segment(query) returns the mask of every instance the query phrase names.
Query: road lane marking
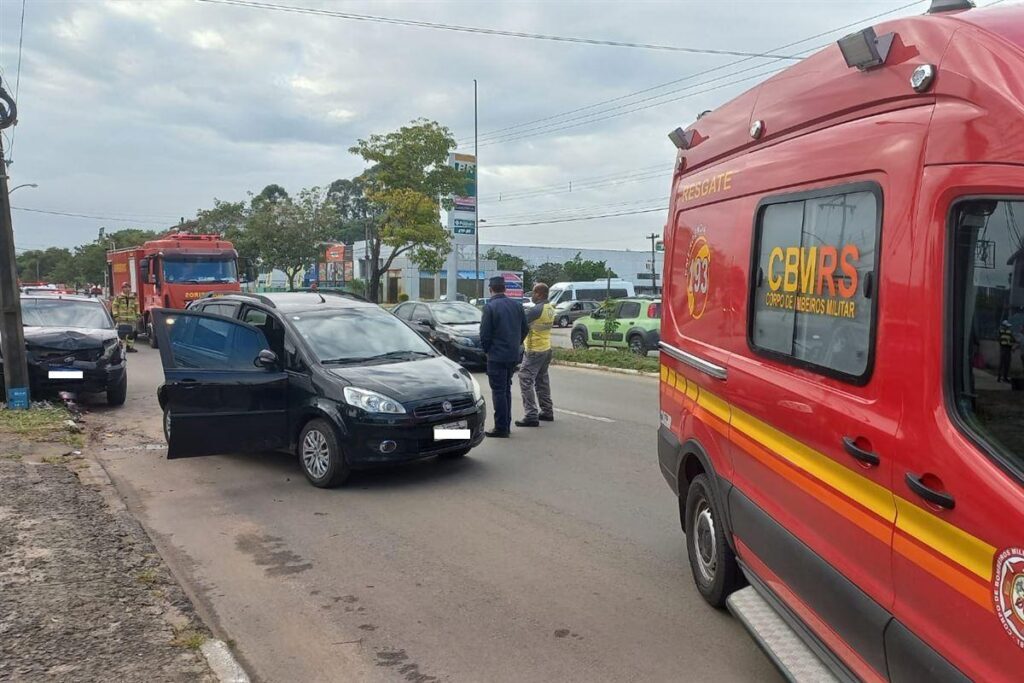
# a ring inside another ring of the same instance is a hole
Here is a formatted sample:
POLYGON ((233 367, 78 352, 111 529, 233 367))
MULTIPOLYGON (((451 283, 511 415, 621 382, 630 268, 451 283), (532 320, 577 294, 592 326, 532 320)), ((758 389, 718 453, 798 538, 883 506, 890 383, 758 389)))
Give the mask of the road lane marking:
POLYGON ((614 423, 615 421, 611 419, 587 414, 559 408, 554 408, 555 412, 557 412, 605 423, 614 423))

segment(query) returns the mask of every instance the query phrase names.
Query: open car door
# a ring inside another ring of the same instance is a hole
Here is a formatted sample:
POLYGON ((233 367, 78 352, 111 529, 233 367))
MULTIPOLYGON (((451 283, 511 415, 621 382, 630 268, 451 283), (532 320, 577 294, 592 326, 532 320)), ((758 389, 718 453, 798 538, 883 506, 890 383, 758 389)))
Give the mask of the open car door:
POLYGON ((164 414, 164 430, 168 445, 168 459, 175 458, 283 448, 288 445, 287 417, 287 377, 262 332, 254 326, 221 316, 193 311, 157 309, 152 312, 153 328, 158 340, 165 381, 159 392, 164 414))

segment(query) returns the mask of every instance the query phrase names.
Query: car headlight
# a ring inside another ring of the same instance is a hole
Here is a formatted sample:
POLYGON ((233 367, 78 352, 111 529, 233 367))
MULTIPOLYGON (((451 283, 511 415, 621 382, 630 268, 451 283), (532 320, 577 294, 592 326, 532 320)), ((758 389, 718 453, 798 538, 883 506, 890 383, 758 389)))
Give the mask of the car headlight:
POLYGON ((470 375, 470 380, 471 378, 474 400, 475 402, 479 402, 483 398, 483 394, 482 389, 479 383, 476 378, 470 375))
POLYGON ((456 344, 464 346, 475 346, 475 342, 472 338, 459 336, 454 336, 453 339, 456 344))
POLYGON ((405 414, 406 410, 400 403, 393 399, 377 392, 350 386, 344 388, 344 398, 347 403, 370 413, 397 414, 405 414))

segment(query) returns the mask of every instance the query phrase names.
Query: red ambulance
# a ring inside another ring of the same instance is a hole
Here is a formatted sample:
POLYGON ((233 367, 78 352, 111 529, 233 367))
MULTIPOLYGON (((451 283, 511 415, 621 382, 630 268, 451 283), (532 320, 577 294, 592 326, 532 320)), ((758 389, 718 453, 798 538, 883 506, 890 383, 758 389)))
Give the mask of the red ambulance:
POLYGON ((127 282, 136 294, 140 310, 136 327, 138 333, 147 334, 152 346, 156 345, 149 313, 152 308, 184 309, 189 303, 212 292, 239 292, 238 255, 232 243, 215 234, 194 234, 182 232, 172 232, 156 240, 148 241, 141 246, 110 251, 107 255, 108 278, 112 297, 120 293, 123 283, 127 282))
POLYGON ((1022 681, 1024 672, 1024 5, 976 9, 966 0, 935 0, 928 15, 889 22, 850 36, 670 135, 679 150, 665 235, 666 251, 660 396, 659 462, 677 496, 693 578, 709 604, 730 607, 779 666, 796 680, 935 681, 1022 681))

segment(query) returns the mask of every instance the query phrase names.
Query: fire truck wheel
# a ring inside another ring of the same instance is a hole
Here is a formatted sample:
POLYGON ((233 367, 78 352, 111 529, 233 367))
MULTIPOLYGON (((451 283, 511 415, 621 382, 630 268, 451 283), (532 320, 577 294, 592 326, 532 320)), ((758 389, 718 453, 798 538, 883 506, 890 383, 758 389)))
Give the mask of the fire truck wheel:
POLYGON ((317 418, 307 423, 300 434, 297 446, 297 454, 304 473, 309 481, 315 486, 322 488, 331 488, 341 484, 349 477, 350 470, 341 451, 335 431, 326 420, 317 418))
POLYGON ((726 599, 741 583, 740 573, 735 556, 728 544, 725 529, 718 511, 720 507, 715 499, 710 482, 705 474, 699 474, 692 480, 687 494, 685 516, 688 558, 697 588, 707 602, 717 608, 723 607, 726 599))
POLYGON ((149 346, 154 349, 158 348, 158 342, 155 335, 152 323, 147 323, 147 335, 149 346))

